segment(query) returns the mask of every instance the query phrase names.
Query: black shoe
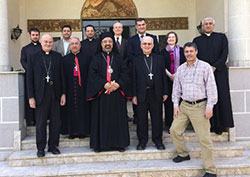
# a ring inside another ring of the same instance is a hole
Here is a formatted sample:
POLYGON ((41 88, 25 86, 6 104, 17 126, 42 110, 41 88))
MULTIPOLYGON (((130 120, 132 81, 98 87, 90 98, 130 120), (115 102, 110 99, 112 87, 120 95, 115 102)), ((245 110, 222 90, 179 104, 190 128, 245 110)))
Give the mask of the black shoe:
POLYGON ((55 148, 50 148, 49 147, 48 152, 50 152, 55 155, 56 155, 60 154, 60 150, 58 148, 54 147, 55 148))
POLYGON ((136 149, 139 150, 145 150, 146 146, 147 145, 141 143, 139 144, 138 145, 136 149))
POLYGON ((206 173, 205 173, 203 177, 217 177, 217 175, 216 174, 206 173))
POLYGON ((178 155, 178 156, 173 159, 174 162, 177 163, 188 160, 190 160, 190 156, 189 155, 185 157, 182 157, 178 155))
POLYGON ((75 135, 71 135, 70 134, 69 139, 75 139, 77 137, 75 135))
POLYGON ((83 139, 87 137, 84 135, 79 135, 78 137, 79 139, 83 139))
POLYGON ((125 152, 125 148, 118 148, 118 151, 121 152, 125 152))
POLYGON ((38 158, 43 157, 45 156, 45 151, 43 150, 38 150, 37 153, 37 157, 40 157, 38 158))
POLYGON ((218 135, 222 135, 222 131, 221 130, 217 130, 214 132, 218 135))
POLYGON ((96 148, 95 147, 94 152, 98 153, 101 152, 101 149, 96 148))
POLYGON ((26 125, 29 126, 35 126, 35 122, 33 121, 29 121, 31 122, 26 122, 26 125))
POLYGON ((159 150, 165 150, 165 145, 162 143, 158 143, 157 145, 156 143, 156 148, 159 150))

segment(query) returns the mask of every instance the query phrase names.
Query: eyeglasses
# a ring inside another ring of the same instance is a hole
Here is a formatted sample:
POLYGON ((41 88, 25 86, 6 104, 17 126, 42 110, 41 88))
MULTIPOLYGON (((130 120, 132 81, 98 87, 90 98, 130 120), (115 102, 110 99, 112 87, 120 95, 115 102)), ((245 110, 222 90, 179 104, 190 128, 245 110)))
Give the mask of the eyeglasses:
POLYGON ((145 45, 151 46, 153 44, 151 43, 142 43, 142 45, 147 46, 145 45))
POLYGON ((101 42, 105 44, 109 43, 113 43, 113 40, 104 40, 101 42))
POLYGON ((44 40, 46 41, 42 41, 46 44, 52 44, 53 42, 54 41, 50 41, 44 40))

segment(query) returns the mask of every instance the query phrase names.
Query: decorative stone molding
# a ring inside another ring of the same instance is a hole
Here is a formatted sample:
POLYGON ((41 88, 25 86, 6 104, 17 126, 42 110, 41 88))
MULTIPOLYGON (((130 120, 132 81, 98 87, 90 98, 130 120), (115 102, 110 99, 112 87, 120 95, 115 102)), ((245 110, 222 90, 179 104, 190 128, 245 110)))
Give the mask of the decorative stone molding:
POLYGON ((73 31, 82 31, 81 28, 81 21, 76 19, 43 19, 35 20, 29 19, 27 23, 28 25, 28 30, 35 27, 36 28, 37 28, 42 32, 59 32, 61 31, 61 27, 66 24, 71 26, 73 31))
POLYGON ((188 17, 171 17, 169 18, 146 18, 147 24, 147 30, 173 30, 188 29, 188 17))
MULTIPOLYGON (((42 32, 60 32, 63 25, 67 24, 71 26, 73 31, 82 31, 81 26, 81 20, 75 19, 41 19, 37 20, 29 19, 27 23, 28 25, 28 30, 35 27, 39 29, 42 32)), ((174 17, 172 18, 146 18, 147 24, 147 29, 150 30, 171 30, 184 29, 188 29, 188 17, 174 17)))

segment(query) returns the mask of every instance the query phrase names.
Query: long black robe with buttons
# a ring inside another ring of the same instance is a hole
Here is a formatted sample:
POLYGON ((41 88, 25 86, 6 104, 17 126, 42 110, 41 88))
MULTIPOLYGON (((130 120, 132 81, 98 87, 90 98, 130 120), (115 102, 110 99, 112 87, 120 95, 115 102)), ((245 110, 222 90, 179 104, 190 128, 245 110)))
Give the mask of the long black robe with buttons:
MULTIPOLYGON (((118 89, 110 94, 105 94, 104 86, 107 82, 107 64, 104 58, 101 53, 97 54, 92 60, 89 70, 87 89, 87 97, 91 104, 91 130, 90 147, 95 149, 106 150, 114 148, 124 148, 130 145, 130 141, 129 136, 128 123, 126 115, 126 99, 129 95, 128 91, 129 85, 129 78, 128 71, 126 65, 124 61, 119 54, 111 52, 111 57, 113 54, 113 60, 111 65, 113 72, 111 75, 111 81, 115 80, 120 86, 118 89)), ((102 54, 106 57, 105 53, 102 54)))
POLYGON ((62 120, 62 126, 61 131, 63 132, 67 132, 71 135, 83 135, 85 136, 90 134, 90 116, 89 103, 87 102, 86 95, 87 82, 89 62, 89 57, 86 56, 81 52, 76 55, 78 59, 81 77, 81 86, 79 85, 78 80, 78 76, 73 76, 73 70, 75 66, 75 55, 71 53, 63 57, 63 62, 66 84, 66 115, 67 113, 66 118, 68 120, 62 120))
POLYGON ((210 36, 204 34, 198 37, 193 40, 197 45, 198 49, 198 58, 209 63, 212 66, 217 67, 214 73, 217 86, 218 94, 218 101, 213 110, 214 111, 213 116, 210 120, 211 120, 211 124, 212 128, 215 127, 221 128, 230 127, 234 127, 230 94, 228 74, 228 69, 226 65, 226 62, 228 54, 228 42, 225 34, 213 32, 210 36))

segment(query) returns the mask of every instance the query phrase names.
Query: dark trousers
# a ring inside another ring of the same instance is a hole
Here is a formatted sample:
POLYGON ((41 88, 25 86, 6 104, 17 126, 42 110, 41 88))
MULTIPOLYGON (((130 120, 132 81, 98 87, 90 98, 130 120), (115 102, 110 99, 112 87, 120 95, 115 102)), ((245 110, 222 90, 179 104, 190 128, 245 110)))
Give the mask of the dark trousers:
POLYGON ((25 87, 24 85, 25 93, 25 118, 27 123, 34 122, 35 122, 35 110, 31 108, 30 108, 28 95, 27 92, 26 77, 26 73, 25 76, 25 83, 24 81, 25 85, 24 83, 25 87))
POLYGON ((163 125, 162 116, 162 102, 156 99, 156 97, 155 93, 153 89, 147 89, 145 101, 137 105, 137 134, 139 141, 139 143, 146 144, 147 144, 148 140, 148 110, 150 113, 152 129, 152 139, 155 144, 163 143, 162 142, 162 129, 163 125))
POLYGON ((43 98, 42 103, 36 107, 35 111, 36 115, 36 139, 37 149, 40 150, 44 150, 46 146, 47 136, 46 128, 47 124, 47 120, 50 120, 49 125, 49 136, 48 147, 54 149, 52 148, 56 147, 59 141, 59 134, 61 121, 60 118, 60 103, 55 97, 55 92, 54 87, 47 84, 45 87, 45 90, 43 98))

